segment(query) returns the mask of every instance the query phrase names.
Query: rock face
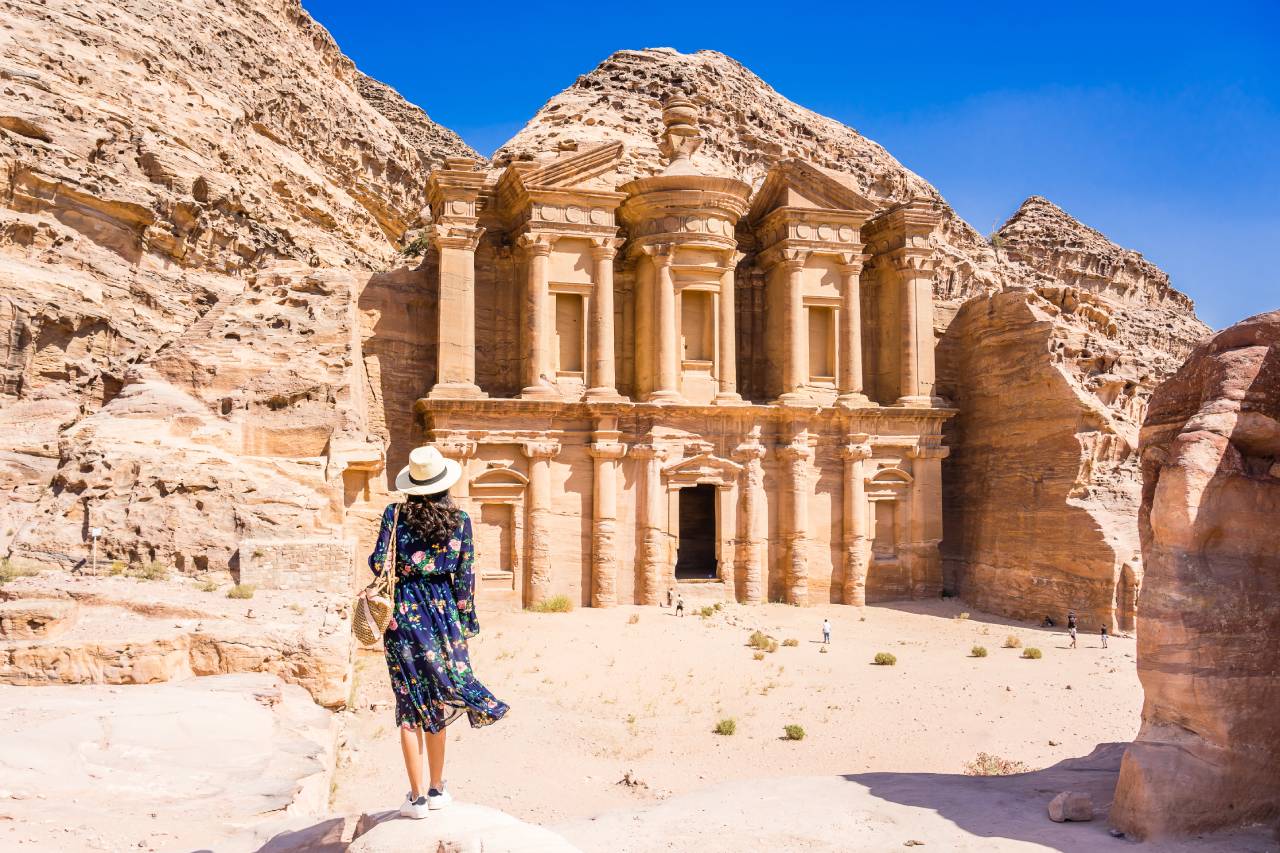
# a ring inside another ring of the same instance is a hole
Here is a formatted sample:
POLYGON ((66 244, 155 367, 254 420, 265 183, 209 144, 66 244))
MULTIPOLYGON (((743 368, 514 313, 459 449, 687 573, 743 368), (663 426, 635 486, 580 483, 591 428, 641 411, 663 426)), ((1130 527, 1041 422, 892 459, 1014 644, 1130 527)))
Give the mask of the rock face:
POLYGON ((1143 479, 1140 532, 1148 582, 1143 601, 1137 665, 1145 691, 1142 728, 1123 761, 1112 819, 1117 827, 1138 838, 1203 831, 1258 822, 1280 826, 1280 715, 1275 712, 1280 693, 1280 481, 1280 310, 1244 320, 1197 348, 1178 372, 1154 393, 1140 439, 1143 479))
POLYGON ((458 803, 446 810, 433 812, 429 820, 403 820, 394 812, 362 816, 357 825, 354 839, 347 849, 348 853, 392 853, 405 850, 429 850, 435 853, 575 853, 579 850, 551 830, 524 822, 493 808, 463 803, 458 803))
POLYGON ((382 439, 368 432, 356 302, 370 270, 390 267, 406 233, 419 226, 426 173, 446 157, 475 152, 386 87, 362 75, 296 1, 159 3, 141 0, 95 6, 57 0, 40 4, 4 2, 0 43, 0 448, 0 549, 38 563, 72 565, 86 555, 84 523, 104 527, 100 557, 170 562, 187 571, 234 571, 237 542, 242 536, 343 535, 346 505, 359 502, 360 477, 342 477, 350 465, 377 468, 382 439))
POLYGON ((52 686, 21 688, 0 686, 0 778, 4 779, 3 807, 6 818, 0 825, 0 848, 61 850, 218 849, 257 849, 230 843, 228 833, 283 814, 317 816, 326 806, 334 762, 336 726, 333 714, 315 706, 298 686, 282 684, 274 675, 238 674, 147 686, 52 686))
POLYGON ((972 300, 961 308, 939 346, 939 388, 960 410, 951 424, 952 457, 946 462, 943 555, 951 588, 980 608, 1021 618, 1061 620, 1074 607, 1085 629, 1131 630, 1143 572, 1136 529, 1139 498, 1138 430, 1154 387, 1175 369, 1178 360, 1209 330, 1194 317, 1189 300, 1170 286, 1166 276, 1135 252, 1122 249, 1044 200, 1032 197, 1000 230, 997 241, 1009 279, 1029 284, 972 300))

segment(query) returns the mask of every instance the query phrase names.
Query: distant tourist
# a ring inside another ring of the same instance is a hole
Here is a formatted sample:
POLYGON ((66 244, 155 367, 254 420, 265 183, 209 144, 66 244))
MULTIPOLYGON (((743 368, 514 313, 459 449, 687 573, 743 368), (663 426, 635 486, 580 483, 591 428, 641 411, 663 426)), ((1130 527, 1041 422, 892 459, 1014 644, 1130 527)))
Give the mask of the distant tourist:
POLYGON ((666 606, 671 608, 673 601, 673 592, 671 589, 667 589, 667 595, 666 606))
POLYGON ((824 618, 822 625, 823 644, 830 644, 831 626, 828 619, 824 618))
POLYGON ((1108 648, 1108 630, 1106 625, 1102 624, 1100 627, 1101 648, 1108 648))
POLYGON ((1077 617, 1075 611, 1071 610, 1068 614, 1067 621, 1068 632, 1070 636, 1071 640, 1070 648, 1074 649, 1077 648, 1077 638, 1078 626, 1077 617))
POLYGON ((1041 625, 1042 628, 1050 628, 1054 627, 1056 623, 1049 615, 1045 615, 1041 625))
POLYGON ((458 462, 444 458, 435 447, 423 446, 411 451, 409 464, 397 474, 396 488, 407 496, 403 503, 386 506, 376 546, 368 561, 378 578, 361 595, 367 595, 382 582, 386 571, 394 571, 393 613, 382 640, 396 704, 395 712, 409 788, 399 814, 415 819, 427 817, 428 811, 447 807, 452 798, 443 785, 446 727, 465 713, 474 729, 500 720, 509 710, 478 681, 471 667, 466 640, 480 632, 474 608, 474 550, 471 519, 450 500, 448 490, 462 475, 458 462), (429 785, 423 785, 423 754, 429 766, 429 785))
POLYGON ((684 603, 682 597, 678 597, 676 607, 676 614, 681 617, 685 616, 684 615, 684 603))

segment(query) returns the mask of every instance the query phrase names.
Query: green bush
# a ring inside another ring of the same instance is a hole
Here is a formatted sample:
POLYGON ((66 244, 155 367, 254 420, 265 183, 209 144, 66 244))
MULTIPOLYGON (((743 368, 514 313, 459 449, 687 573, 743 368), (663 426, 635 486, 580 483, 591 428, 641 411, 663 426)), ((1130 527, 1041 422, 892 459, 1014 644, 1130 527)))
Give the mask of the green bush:
POLYGON ((714 730, 714 733, 725 736, 731 736, 735 734, 736 730, 736 720, 733 718, 725 718, 718 722, 714 730))
POLYGON ((803 740, 805 736, 805 732, 802 726, 795 724, 789 724, 784 727, 785 737, 786 740, 795 741, 803 740))
POLYGON ((977 658, 985 658, 988 653, 987 649, 984 646, 976 645, 971 648, 971 656, 977 658))
POLYGON ((1042 652, 1037 648, 1029 647, 1024 649, 1021 657, 1025 659, 1042 659, 1042 652))
POLYGON ((572 604, 568 597, 564 595, 558 595, 543 600, 527 608, 529 611, 539 613, 565 613, 572 611, 572 604))
POLYGON ((1011 635, 1007 635, 1003 643, 1003 648, 1019 648, 1023 645, 1021 639, 1015 635, 1009 634, 1011 635))
POLYGON ((874 658, 874 664, 881 666, 895 666, 897 661, 896 656, 891 653, 885 652, 878 652, 874 658))
POLYGON ((236 584, 227 591, 226 597, 230 599, 251 599, 255 592, 255 586, 247 584, 236 584))
POLYGON ((120 576, 126 574, 127 566, 122 560, 113 560, 110 565, 109 571, 109 575, 114 576, 120 576))

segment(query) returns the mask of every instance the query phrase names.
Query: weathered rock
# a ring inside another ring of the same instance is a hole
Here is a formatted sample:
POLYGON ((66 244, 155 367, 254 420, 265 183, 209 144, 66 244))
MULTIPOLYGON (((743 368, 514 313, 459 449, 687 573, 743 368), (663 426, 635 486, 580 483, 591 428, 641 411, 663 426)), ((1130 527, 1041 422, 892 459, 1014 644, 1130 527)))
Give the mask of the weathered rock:
POLYGON ((0 601, 0 640, 54 639, 72 628, 78 614, 78 606, 71 600, 21 599, 10 601, 0 601))
POLYGON ((336 725, 333 715, 313 704, 302 689, 261 673, 191 679, 178 683, 122 687, 99 685, 25 687, 0 686, 0 775, 11 798, 4 800, 5 821, 0 822, 0 848, 19 849, 20 840, 34 839, 38 850, 137 850, 139 838, 150 838, 159 849, 250 849, 219 843, 229 831, 283 815, 319 815, 326 806, 334 764, 336 725))
POLYGON ((1055 822, 1077 821, 1082 822, 1091 821, 1094 816, 1094 809, 1091 796, 1087 793, 1075 792, 1062 792, 1055 796, 1048 805, 1048 817, 1055 822))
POLYGON ((0 683, 19 685, 104 683, 109 684, 144 684, 180 680, 191 676, 246 672, 270 673, 306 689, 317 703, 331 708, 344 706, 350 690, 351 642, 346 597, 293 591, 258 591, 250 602, 227 599, 222 591, 202 592, 186 581, 143 581, 117 577, 87 578, 47 573, 5 585, 0 607, 20 612, 34 607, 43 612, 54 606, 79 613, 74 625, 55 634, 26 638, 6 636, 0 644, 0 683), (245 619, 247 610, 253 608, 267 618, 245 619))
POLYGON ((1136 521, 1140 490, 1136 437, 1152 390, 1207 328, 1195 318, 1187 298, 1170 287, 1166 276, 1135 252, 1121 249, 1041 198, 1030 198, 999 233, 1003 261, 1016 279, 1033 284, 967 302, 945 333, 938 352, 940 390, 960 411, 949 427, 952 456, 946 461, 943 553, 949 584, 977 607, 1021 618, 1062 617, 1073 607, 1087 629, 1131 630, 1142 576, 1136 521))
POLYGON ((362 815, 347 853, 396 853, 407 850, 429 850, 435 853, 575 853, 578 849, 550 830, 521 821, 496 809, 472 804, 456 803, 448 809, 434 812, 428 820, 401 820, 396 812, 362 815))
POLYGON ((1154 393, 1141 434, 1143 481, 1140 534, 1147 575, 1138 645, 1138 668, 1145 691, 1142 728, 1123 761, 1112 821, 1128 835, 1139 838, 1204 831, 1259 822, 1280 826, 1280 718, 1275 702, 1280 693, 1280 425, 1280 310, 1244 320, 1197 348, 1178 372, 1154 393))

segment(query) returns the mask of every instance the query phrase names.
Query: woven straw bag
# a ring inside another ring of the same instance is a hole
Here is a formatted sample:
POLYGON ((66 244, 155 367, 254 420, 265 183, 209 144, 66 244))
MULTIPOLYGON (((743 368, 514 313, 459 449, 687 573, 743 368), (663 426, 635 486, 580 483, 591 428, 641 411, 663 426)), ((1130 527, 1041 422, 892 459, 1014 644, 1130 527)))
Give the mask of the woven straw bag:
POLYGON ((380 642, 392 618, 394 606, 395 568, 397 553, 396 545, 399 505, 394 511, 389 547, 381 572, 367 590, 367 594, 356 597, 353 610, 353 632, 357 640, 364 646, 373 646, 380 642))

